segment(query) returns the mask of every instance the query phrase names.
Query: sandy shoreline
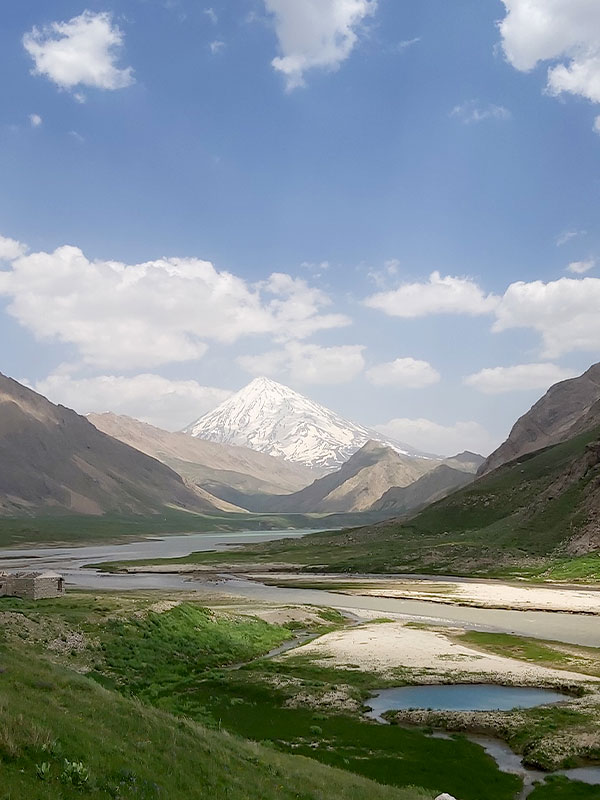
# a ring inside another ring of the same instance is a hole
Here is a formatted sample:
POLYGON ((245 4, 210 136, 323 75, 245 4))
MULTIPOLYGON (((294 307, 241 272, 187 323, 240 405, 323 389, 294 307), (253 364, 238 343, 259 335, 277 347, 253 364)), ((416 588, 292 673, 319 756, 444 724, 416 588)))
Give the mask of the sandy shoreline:
MULTIPOLYGON (((411 626, 408 622, 398 620, 387 622, 366 622, 361 625, 329 633, 292 651, 287 655, 306 655, 323 665, 358 668, 391 677, 398 671, 409 671, 411 682, 424 683, 435 682, 499 682, 518 685, 599 684, 600 679, 574 671, 549 668, 511 658, 483 652, 452 640, 452 635, 463 631, 458 628, 442 631, 411 626)), ((366 616, 363 610, 348 608, 348 612, 366 616)))
POLYGON ((600 591, 584 588, 505 583, 497 581, 489 582, 457 578, 450 580, 431 578, 416 578, 348 577, 336 575, 292 576, 285 573, 269 573, 253 573, 247 576, 255 580, 263 580, 291 587, 296 583, 324 584, 328 591, 351 596, 364 596, 411 600, 420 600, 444 604, 460 605, 494 609, 555 612, 600 615, 600 591))

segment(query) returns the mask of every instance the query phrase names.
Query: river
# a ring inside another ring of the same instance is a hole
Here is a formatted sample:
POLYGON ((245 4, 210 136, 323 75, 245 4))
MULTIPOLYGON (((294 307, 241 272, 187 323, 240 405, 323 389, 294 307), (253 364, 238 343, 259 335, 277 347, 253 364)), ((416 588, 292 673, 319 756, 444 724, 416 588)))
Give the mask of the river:
POLYGON ((285 538, 296 538, 315 531, 282 530, 269 532, 201 533, 148 538, 124 544, 117 544, 0 550, 0 569, 53 569, 64 575, 67 585, 80 588, 130 590, 137 589, 218 590, 257 601, 290 604, 309 604, 343 609, 349 607, 444 625, 459 625, 469 629, 503 632, 582 645, 600 647, 600 624, 598 617, 583 614, 477 608, 443 604, 426 601, 364 596, 347 596, 323 590, 269 586, 237 575, 225 575, 218 581, 173 574, 146 573, 128 574, 110 574, 84 568, 86 564, 122 560, 182 557, 194 551, 225 550, 231 546, 285 538))

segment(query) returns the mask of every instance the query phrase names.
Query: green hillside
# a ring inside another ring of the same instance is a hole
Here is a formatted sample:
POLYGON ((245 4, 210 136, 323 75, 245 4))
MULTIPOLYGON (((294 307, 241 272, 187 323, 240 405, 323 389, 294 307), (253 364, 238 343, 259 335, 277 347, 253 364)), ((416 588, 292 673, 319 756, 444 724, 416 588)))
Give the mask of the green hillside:
POLYGON ((222 732, 208 730, 192 721, 181 719, 104 689, 95 682, 76 673, 29 657, 24 663, 17 652, 1 653, 2 668, 0 702, 0 767, 2 775, 1 800, 69 800, 83 796, 105 800, 120 798, 191 800, 210 798, 216 800, 285 800, 426 800, 432 796, 419 790, 403 790, 381 785, 304 758, 278 753, 222 732))
POLYGON ((158 596, 131 597, 71 595, 60 600, 30 603, 4 598, 0 604, 0 800, 72 800, 83 796, 101 800, 259 800, 431 800, 433 792, 381 785, 366 778, 299 756, 291 755, 247 741, 215 724, 209 729, 185 716, 173 716, 164 706, 186 678, 201 685, 203 673, 213 665, 251 659, 290 636, 290 631, 252 618, 213 614, 199 606, 184 604, 164 613, 152 613, 151 606, 158 596), (98 669, 108 671, 110 688, 100 685, 98 669), (81 673, 91 669, 96 679, 81 673))
MULTIPOLYGON (((408 521, 392 521, 339 532, 318 533, 299 540, 270 542, 245 548, 227 556, 229 561, 285 562, 340 572, 432 572, 458 574, 507 574, 546 575, 565 579, 600 578, 600 535, 597 522, 600 509, 600 427, 568 441, 526 456, 479 479, 473 484, 430 506, 408 521)), ((223 561, 223 554, 211 553, 186 557, 185 561, 214 562, 223 561)))

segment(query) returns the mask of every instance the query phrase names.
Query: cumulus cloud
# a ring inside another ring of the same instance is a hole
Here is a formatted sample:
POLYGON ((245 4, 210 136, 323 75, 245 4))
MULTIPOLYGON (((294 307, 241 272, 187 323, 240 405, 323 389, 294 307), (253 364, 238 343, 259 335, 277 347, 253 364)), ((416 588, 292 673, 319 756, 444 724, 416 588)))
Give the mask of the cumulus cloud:
POLYGON ((242 356, 237 359, 237 363, 252 375, 285 376, 295 382, 313 384, 339 384, 353 379, 364 369, 365 363, 363 354, 364 346, 350 345, 326 347, 310 344, 299 343, 294 341, 286 344, 283 348, 256 355, 242 356))
POLYGON ((37 114, 34 113, 29 115, 29 117, 30 125, 34 128, 40 127, 41 126, 43 121, 41 116, 37 114))
POLYGON ((204 386, 193 380, 170 380, 155 374, 141 374, 131 377, 105 375, 89 378, 74 378, 67 374, 56 373, 34 384, 33 388, 54 402, 62 404, 84 414, 94 412, 103 413, 108 411, 133 417, 166 430, 180 430, 196 418, 213 409, 230 396, 232 392, 217 388, 204 386))
POLYGON ((391 362, 383 363, 370 368, 366 374, 367 378, 373 385, 385 387, 391 386, 412 389, 418 389, 430 386, 440 381, 440 374, 428 362, 411 358, 398 358, 391 362))
POLYGON ((272 66, 285 76, 287 89, 291 90, 304 85, 304 75, 309 70, 317 68, 336 70, 348 57, 357 43, 362 23, 369 16, 375 13, 378 0, 281 0, 264 0, 267 11, 272 14, 281 55, 272 60, 272 66))
POLYGON ((225 46, 225 42, 221 40, 215 40, 209 43, 209 47, 211 54, 215 55, 219 53, 225 46))
POLYGON ((35 27, 23 36, 23 46, 34 62, 33 74, 45 76, 62 89, 71 90, 78 86, 110 90, 122 89, 134 83, 132 67, 120 68, 116 65, 124 42, 124 34, 114 22, 109 12, 94 13, 86 10, 80 15, 65 22, 53 22, 42 28, 35 27))
POLYGON ((496 309, 496 320, 493 326, 494 331, 503 331, 515 328, 531 328, 540 333, 543 342, 542 357, 552 359, 572 351, 583 351, 598 352, 600 348, 600 279, 587 277, 582 279, 564 278, 548 283, 537 281, 528 283, 518 282, 509 286, 496 309))
POLYGON ((488 120, 507 120, 511 118, 511 112, 503 106, 491 104, 483 106, 476 101, 468 101, 468 102, 455 106, 450 113, 450 116, 457 117, 465 124, 470 124, 482 122, 488 120))
POLYGON ((317 331, 349 324, 349 319, 343 315, 320 313, 331 301, 323 292, 310 286, 304 280, 277 273, 258 285, 251 285, 229 272, 219 271, 209 262, 193 258, 166 258, 134 265, 111 261, 89 261, 78 247, 63 246, 51 253, 41 252, 15 257, 14 244, 5 240, 14 260, 10 269, 0 271, 0 294, 10 298, 9 313, 41 340, 55 340, 73 345, 84 364, 113 369, 151 368, 160 364, 201 358, 207 348, 206 339, 229 344, 252 334, 270 334, 281 341, 304 338, 317 331))
POLYGON ((406 318, 415 318, 435 314, 459 314, 480 315, 492 312, 497 304, 498 298, 491 294, 486 294, 471 278, 463 277, 441 276, 440 272, 434 271, 427 282, 406 283, 393 290, 377 293, 367 298, 364 303, 369 307, 381 310, 388 315, 406 318))
POLYGON ((503 0, 507 13, 500 25, 503 49, 507 59, 519 71, 530 71, 540 63, 549 62, 546 88, 547 92, 554 95, 568 93, 580 96, 594 103, 600 103, 600 4, 595 0, 503 0))
POLYGON ((472 421, 458 422, 453 425, 446 426, 427 419, 398 418, 374 427, 384 435, 399 441, 406 441, 422 451, 448 456, 454 455, 466 450, 486 455, 490 453, 500 444, 500 440, 492 435, 479 423, 472 421))
POLYGON ((596 259, 587 259, 587 260, 571 262, 567 268, 569 272, 576 274, 585 274, 596 266, 596 259))
POLYGON ((562 368, 552 363, 532 363, 505 367, 485 368, 478 372, 468 376, 464 380, 465 384, 485 394, 492 395, 516 391, 533 390, 546 390, 555 383, 577 376, 578 372, 570 369, 562 368))
POLYGON ((27 246, 15 240, 6 237, 0 236, 0 261, 12 261, 25 254, 27 246))

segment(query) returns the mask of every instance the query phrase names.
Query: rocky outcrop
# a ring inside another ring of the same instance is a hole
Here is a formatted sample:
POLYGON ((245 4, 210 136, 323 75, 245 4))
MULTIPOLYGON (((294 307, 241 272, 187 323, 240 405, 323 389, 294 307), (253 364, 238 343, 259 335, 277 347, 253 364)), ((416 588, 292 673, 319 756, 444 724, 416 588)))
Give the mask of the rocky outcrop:
POLYGON ((491 454, 479 470, 479 475, 483 475, 510 461, 553 444, 566 441, 578 434, 600 425, 600 363, 592 366, 581 376, 555 384, 532 408, 515 423, 506 441, 495 451, 491 454))
POLYGON ((388 511, 398 515, 421 508, 445 497, 453 491, 472 482, 475 478, 473 472, 454 469, 443 463, 408 486, 390 488, 370 509, 374 511, 388 511))

